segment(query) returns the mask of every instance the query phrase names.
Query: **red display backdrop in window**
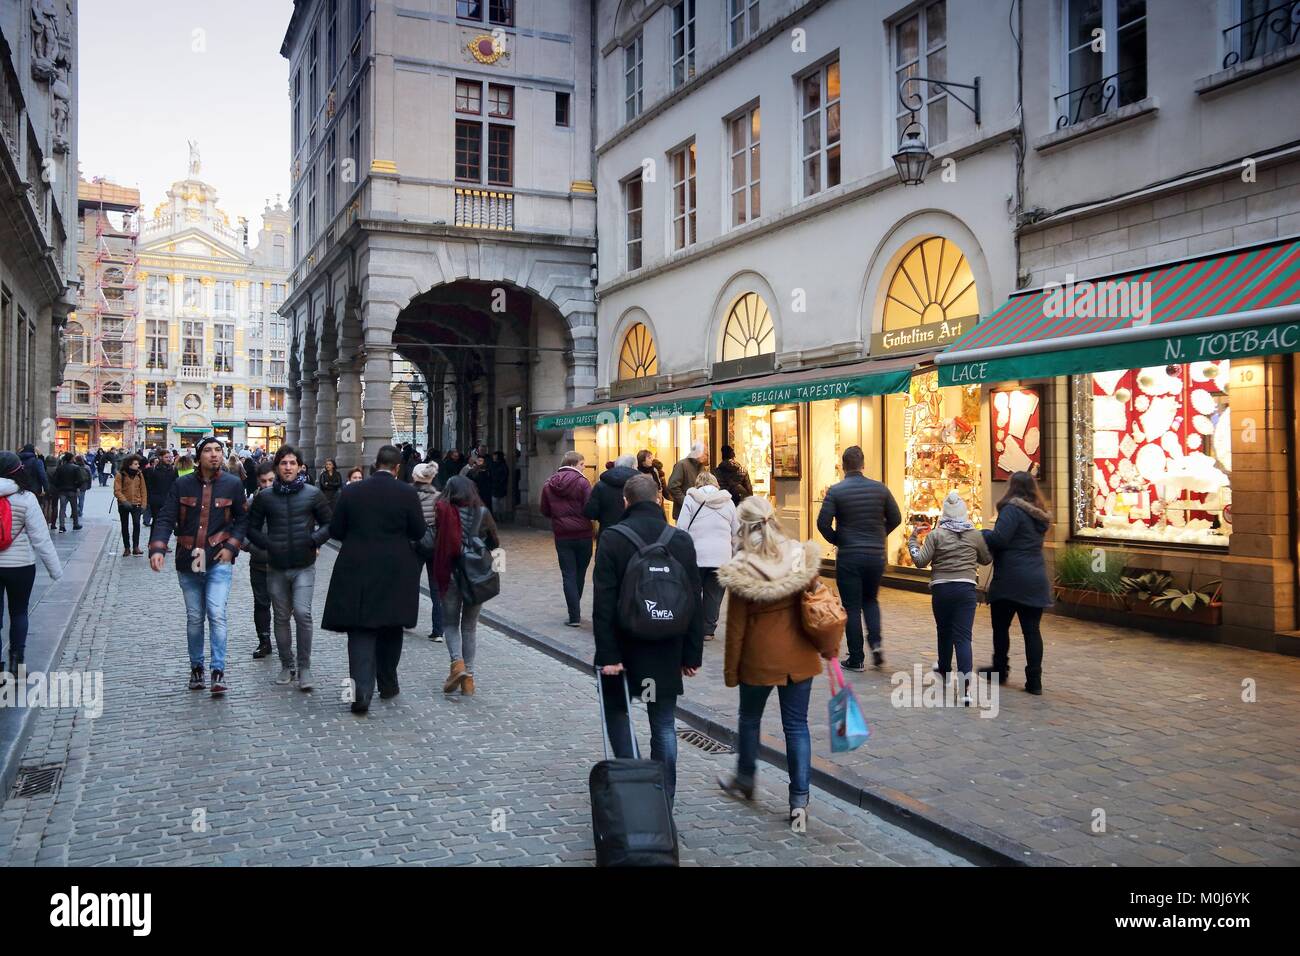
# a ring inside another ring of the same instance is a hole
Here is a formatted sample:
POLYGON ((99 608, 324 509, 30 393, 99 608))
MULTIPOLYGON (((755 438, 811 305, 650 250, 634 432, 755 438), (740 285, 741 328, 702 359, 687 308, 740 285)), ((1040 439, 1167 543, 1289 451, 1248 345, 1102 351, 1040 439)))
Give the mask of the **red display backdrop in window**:
POLYGON ((1231 440, 1228 392, 1229 362, 1221 361, 1096 373, 1091 376, 1091 503, 1092 521, 1079 532, 1192 544, 1226 544, 1231 531, 1231 440))
POLYGON ((992 443, 993 481, 1007 481, 1014 472, 1026 471, 1036 477, 1040 477, 1042 466, 1041 396, 1037 388, 998 389, 992 393, 992 443))

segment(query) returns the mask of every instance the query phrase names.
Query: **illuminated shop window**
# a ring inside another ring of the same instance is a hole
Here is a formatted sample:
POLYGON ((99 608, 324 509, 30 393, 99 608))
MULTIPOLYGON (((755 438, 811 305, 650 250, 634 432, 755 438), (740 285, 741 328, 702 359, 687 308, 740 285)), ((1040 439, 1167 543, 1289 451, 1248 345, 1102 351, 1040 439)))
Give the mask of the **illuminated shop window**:
POLYGON ((1075 431, 1074 522, 1077 535, 1206 546, 1227 546, 1232 529, 1231 430, 1228 389, 1230 366, 1227 360, 1101 372, 1074 378, 1073 391, 1075 431))

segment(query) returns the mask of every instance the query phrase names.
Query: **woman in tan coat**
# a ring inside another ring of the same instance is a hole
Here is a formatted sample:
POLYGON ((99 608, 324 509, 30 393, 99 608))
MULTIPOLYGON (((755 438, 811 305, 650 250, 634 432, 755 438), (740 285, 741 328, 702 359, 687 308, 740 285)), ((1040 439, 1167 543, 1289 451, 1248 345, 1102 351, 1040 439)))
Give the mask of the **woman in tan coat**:
POLYGON ((737 772, 719 778, 720 785, 729 794, 753 800, 760 727, 764 707, 773 687, 778 690, 790 778, 789 801, 792 818, 807 808, 810 788, 811 742, 807 718, 812 680, 822 669, 822 658, 832 659, 838 646, 816 647, 804 633, 801 616, 802 593, 817 581, 821 551, 814 541, 800 543, 787 538, 767 499, 756 496, 743 500, 737 512, 739 524, 737 556, 717 570, 718 579, 728 590, 724 676, 727 687, 740 686, 737 772))
POLYGON ((141 519, 147 504, 147 489, 139 456, 132 455, 124 460, 114 479, 113 492, 118 504, 123 546, 123 556, 142 555, 139 544, 141 519))

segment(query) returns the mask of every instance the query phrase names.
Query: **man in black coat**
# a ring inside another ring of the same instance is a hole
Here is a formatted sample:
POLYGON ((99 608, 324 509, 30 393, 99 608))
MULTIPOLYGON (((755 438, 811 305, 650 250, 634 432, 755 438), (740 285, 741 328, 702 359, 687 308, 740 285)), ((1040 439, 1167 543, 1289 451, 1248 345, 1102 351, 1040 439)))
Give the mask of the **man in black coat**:
POLYGON ((310 660, 312 639, 312 606, 315 578, 314 565, 319 548, 330 538, 330 508, 322 491, 306 481, 299 452, 292 446, 284 444, 277 450, 273 462, 276 478, 270 490, 255 497, 250 508, 248 540, 269 554, 267 584, 274 615, 274 631, 282 669, 276 684, 285 686, 297 681, 300 690, 306 692, 313 688, 310 660), (290 621, 291 616, 296 623, 297 641, 296 668, 290 621))
POLYGON ((613 467, 603 472, 594 487, 584 509, 584 514, 588 519, 597 521, 601 532, 617 523, 621 518, 626 507, 624 499, 624 488, 628 480, 638 474, 633 454, 621 455, 614 461, 613 467))
POLYGON ((427 531, 419 497, 414 487, 397 480, 402 454, 394 445, 384 445, 378 452, 374 474, 362 481, 345 485, 339 494, 330 524, 330 535, 343 543, 330 580, 322 624, 323 629, 348 633, 349 668, 354 687, 352 713, 366 714, 377 681, 381 698, 391 698, 399 693, 397 670, 402 648, 403 629, 416 626, 419 613, 419 584, 423 564, 411 544, 424 539, 427 531))
POLYGON ((145 473, 148 507, 150 514, 150 523, 155 520, 177 478, 173 455, 168 449, 159 457, 145 473))
POLYGON ((58 496, 58 516, 60 532, 66 532, 66 516, 69 504, 72 512, 74 530, 81 530, 81 517, 78 504, 79 492, 83 477, 81 470, 74 462, 74 457, 70 452, 63 454, 51 480, 52 485, 58 496))
POLYGON ((863 616, 875 668, 883 666, 881 618, 877 597, 886 562, 886 538, 902 522, 900 511, 891 491, 881 482, 865 477, 863 473, 865 458, 861 448, 855 445, 846 449, 841 456, 845 478, 829 488, 817 519, 817 528, 824 538, 837 548, 837 585, 848 616, 846 635, 849 656, 841 663, 845 670, 865 671, 865 656, 863 644, 863 616))
MULTIPOLYGON (((631 723, 624 696, 621 673, 626 672, 632 692, 646 701, 651 729, 651 758, 664 763, 670 802, 675 794, 677 746, 674 711, 677 697, 684 692, 682 676, 693 677, 702 665, 704 625, 702 607, 697 600, 685 635, 648 641, 626 631, 619 619, 619 594, 625 571, 635 552, 634 544, 616 530, 602 533, 593 574, 593 626, 596 648, 595 665, 601 667, 601 691, 604 697, 607 729, 616 757, 631 758, 631 723)), ((627 507, 619 523, 631 529, 647 542, 657 541, 666 524, 660 486, 654 476, 639 474, 625 481, 623 492, 627 507)), ((677 529, 668 543, 668 552, 684 566, 692 592, 699 594, 700 580, 694 544, 689 534, 677 529)))

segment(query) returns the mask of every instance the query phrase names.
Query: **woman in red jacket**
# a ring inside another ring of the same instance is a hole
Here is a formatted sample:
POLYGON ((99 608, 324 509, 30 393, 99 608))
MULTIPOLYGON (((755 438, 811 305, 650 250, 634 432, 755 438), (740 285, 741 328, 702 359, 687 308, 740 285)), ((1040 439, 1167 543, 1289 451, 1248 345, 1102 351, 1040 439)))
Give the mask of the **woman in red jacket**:
POLYGON ((560 468, 547 480, 542 489, 540 506, 541 514, 551 520, 568 613, 567 626, 576 627, 580 626, 580 607, 587 569, 592 557, 593 538, 591 521, 583 514, 592 490, 591 485, 582 470, 584 458, 579 452, 569 451, 564 455, 560 468))

